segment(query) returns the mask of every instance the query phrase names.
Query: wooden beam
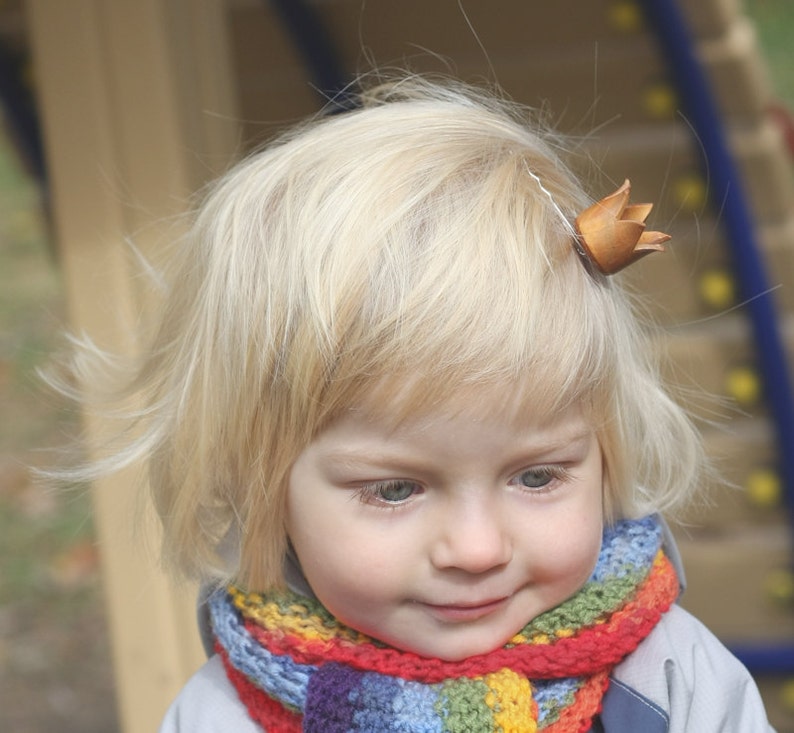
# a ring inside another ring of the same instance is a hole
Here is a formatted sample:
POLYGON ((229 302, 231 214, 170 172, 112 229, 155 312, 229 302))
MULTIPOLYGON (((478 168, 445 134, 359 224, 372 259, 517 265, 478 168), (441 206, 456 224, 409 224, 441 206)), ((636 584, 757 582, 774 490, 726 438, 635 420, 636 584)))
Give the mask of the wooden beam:
MULTIPOLYGON (((226 12, 223 0, 75 0, 27 0, 26 6, 49 169, 54 227, 66 284, 72 331, 88 334, 102 347, 124 355, 136 352, 134 325, 150 305, 128 240, 156 264, 163 245, 180 232, 177 222, 195 189, 227 166, 235 154, 238 138, 235 85, 231 74, 226 32, 226 12)), ((104 586, 109 614, 121 724, 125 733, 149 733, 157 728, 165 709, 186 679, 204 661, 196 632, 193 588, 178 593, 158 569, 156 559, 157 538, 153 522, 144 522, 145 531, 132 531, 141 493, 140 483, 130 470, 97 482, 93 489, 96 531, 102 554, 104 586)), ((95 455, 108 436, 108 424, 89 416, 85 423, 90 454, 95 455)))

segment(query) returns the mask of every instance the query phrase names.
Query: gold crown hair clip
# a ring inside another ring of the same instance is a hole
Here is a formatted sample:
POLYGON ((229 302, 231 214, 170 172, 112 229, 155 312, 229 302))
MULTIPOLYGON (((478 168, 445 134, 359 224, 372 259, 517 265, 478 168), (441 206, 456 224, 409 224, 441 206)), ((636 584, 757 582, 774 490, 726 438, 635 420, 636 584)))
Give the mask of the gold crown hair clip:
POLYGON ((654 204, 629 204, 631 183, 627 178, 619 189, 586 209, 576 218, 577 248, 604 275, 614 274, 646 255, 656 251, 664 251, 664 243, 671 238, 667 233, 645 230, 645 221, 654 204))

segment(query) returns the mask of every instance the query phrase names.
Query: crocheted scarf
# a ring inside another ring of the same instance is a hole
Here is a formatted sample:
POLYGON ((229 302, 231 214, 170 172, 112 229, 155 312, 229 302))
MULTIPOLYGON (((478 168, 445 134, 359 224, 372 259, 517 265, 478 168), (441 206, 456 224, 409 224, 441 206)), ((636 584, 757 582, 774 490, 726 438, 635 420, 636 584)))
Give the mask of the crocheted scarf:
POLYGON ((502 648, 456 662, 441 661, 394 649, 339 623, 318 601, 289 592, 266 595, 244 592, 232 586, 209 599, 214 632, 228 676, 253 719, 269 733, 368 731, 401 731, 407 733, 483 733, 516 731, 558 733, 589 731, 608 685, 609 671, 646 637, 679 594, 676 572, 662 551, 662 533, 658 520, 652 517, 620 522, 605 531, 601 552, 592 576, 579 592, 559 606, 535 618, 502 648))

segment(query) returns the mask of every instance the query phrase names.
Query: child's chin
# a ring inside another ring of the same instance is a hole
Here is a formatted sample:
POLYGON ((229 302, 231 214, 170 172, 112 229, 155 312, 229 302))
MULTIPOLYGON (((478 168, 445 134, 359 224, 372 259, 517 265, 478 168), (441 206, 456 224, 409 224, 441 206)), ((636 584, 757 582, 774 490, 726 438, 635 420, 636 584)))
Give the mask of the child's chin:
POLYGON ((424 657, 436 659, 447 662, 458 662, 472 657, 489 653, 502 647, 511 637, 505 639, 465 639, 458 642, 450 640, 449 644, 439 643, 439 639, 430 640, 426 643, 415 642, 405 645, 394 645, 402 649, 424 657))

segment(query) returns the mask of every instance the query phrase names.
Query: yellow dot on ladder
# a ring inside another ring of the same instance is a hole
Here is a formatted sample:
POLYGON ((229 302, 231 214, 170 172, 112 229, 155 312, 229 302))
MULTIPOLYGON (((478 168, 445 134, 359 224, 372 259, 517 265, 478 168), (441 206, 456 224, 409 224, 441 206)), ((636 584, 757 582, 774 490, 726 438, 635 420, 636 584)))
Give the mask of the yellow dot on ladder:
POLYGON ((661 83, 650 85, 643 93, 643 107, 645 111, 651 118, 658 119, 669 119, 673 117, 678 106, 678 99, 670 84, 661 83))
POLYGON ((699 283, 699 290, 702 300, 710 307, 716 310, 721 310, 731 307, 735 302, 735 286, 734 281, 730 274, 723 270, 714 269, 704 272, 699 283))
POLYGON ((750 473, 745 484, 748 500, 756 506, 767 508, 775 507, 780 504, 782 493, 781 479, 776 472, 769 469, 756 469, 750 473))
POLYGON ((760 381, 755 371, 749 367, 734 367, 728 371, 725 380, 725 389, 728 395, 734 398, 740 405, 747 406, 751 406, 755 404, 759 401, 761 394, 761 386, 760 381))
POLYGON ((779 603, 787 605, 794 604, 794 572, 787 570, 776 570, 769 574, 766 580, 765 585, 767 593, 772 600, 779 603))
POLYGON ((616 0, 610 4, 607 13, 607 18, 611 27, 625 33, 634 33, 640 31, 643 25, 643 19, 641 10, 637 2, 633 0, 616 0))
POLYGON ((691 212, 699 211, 703 209, 707 202, 707 190, 705 182, 701 176, 696 174, 691 174, 680 177, 674 184, 673 191, 676 202, 684 211, 691 212))

